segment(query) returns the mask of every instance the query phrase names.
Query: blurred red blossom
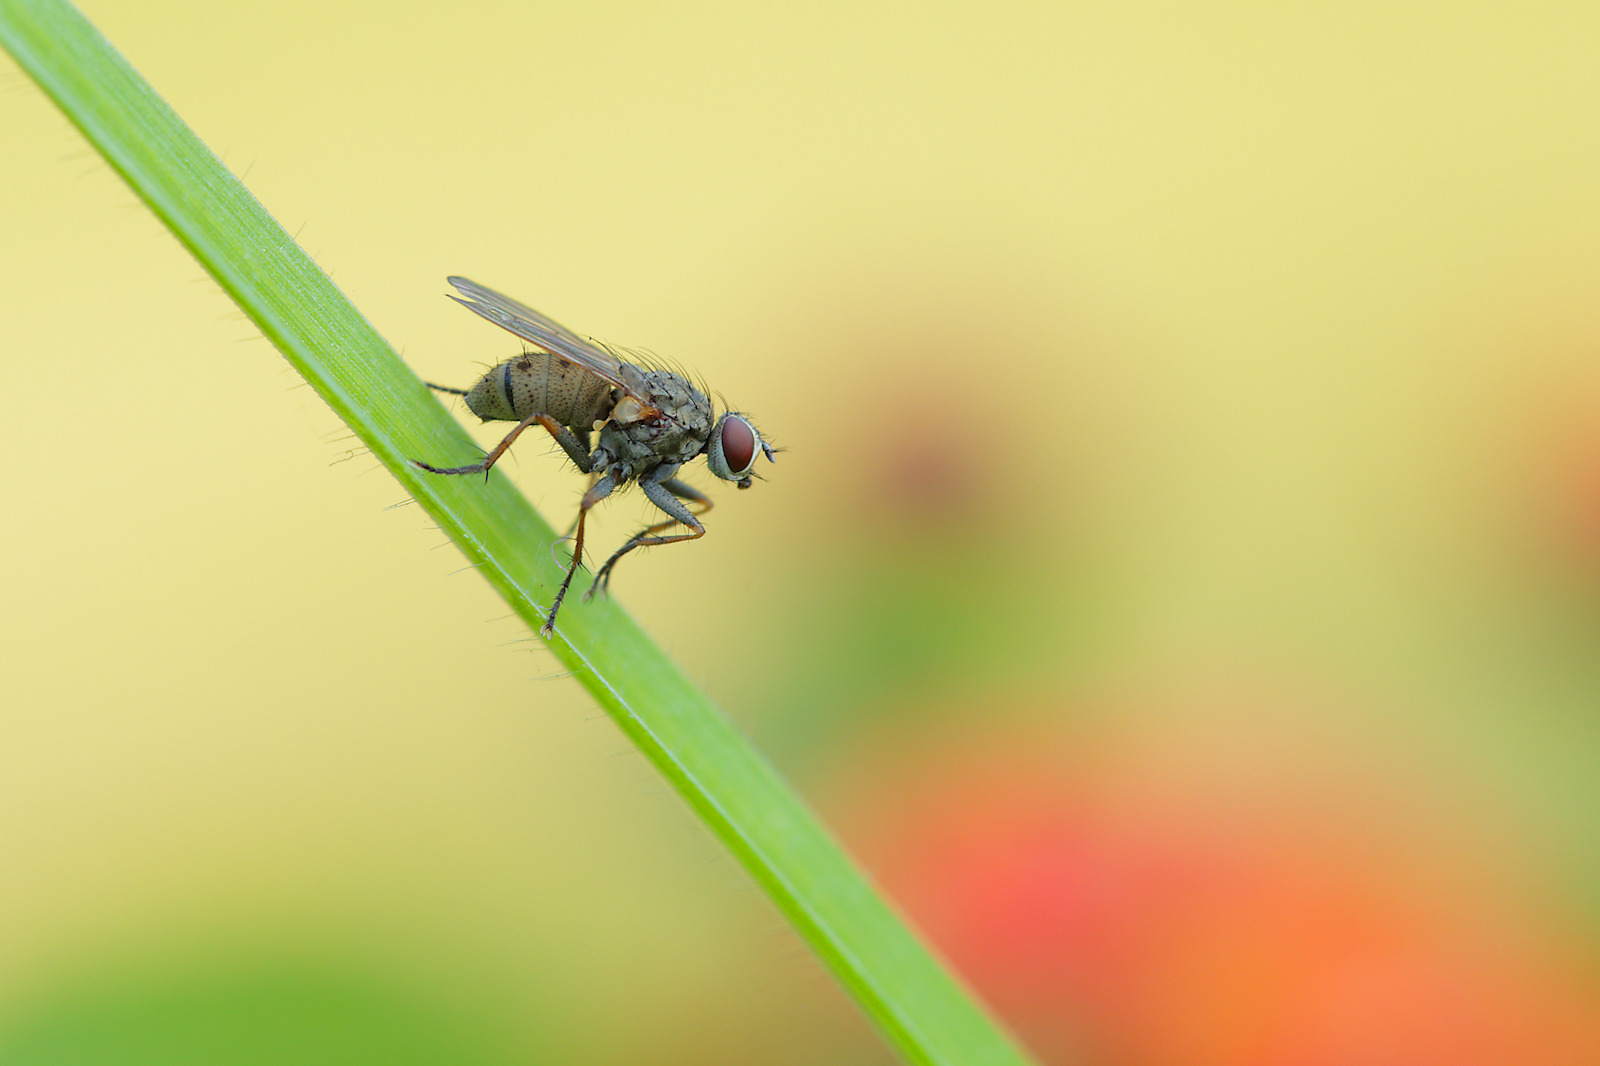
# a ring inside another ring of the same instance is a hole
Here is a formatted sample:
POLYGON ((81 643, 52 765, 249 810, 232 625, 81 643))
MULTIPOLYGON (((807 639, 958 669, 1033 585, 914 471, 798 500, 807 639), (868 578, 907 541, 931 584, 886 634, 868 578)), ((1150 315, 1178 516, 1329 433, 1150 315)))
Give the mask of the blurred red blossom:
POLYGON ((1565 971, 1555 958, 1499 934, 1515 917, 1493 913, 1476 922, 1472 871, 1431 853, 1428 841, 1389 841, 1392 826, 1363 822, 1359 804, 1322 804, 1279 792, 1295 775, 1276 766, 1254 801, 1239 803, 1240 783, 1150 772, 1149 761, 1167 758, 1133 743, 1067 745, 1027 730, 995 733, 989 719, 983 737, 948 735, 898 757, 872 760, 874 779, 845 785, 840 823, 856 850, 913 919, 1045 1061, 1160 1066, 1260 1066, 1593 1064, 1600 1061, 1600 1002, 1591 983, 1565 971), (904 772, 884 778, 883 765, 901 765, 904 772))

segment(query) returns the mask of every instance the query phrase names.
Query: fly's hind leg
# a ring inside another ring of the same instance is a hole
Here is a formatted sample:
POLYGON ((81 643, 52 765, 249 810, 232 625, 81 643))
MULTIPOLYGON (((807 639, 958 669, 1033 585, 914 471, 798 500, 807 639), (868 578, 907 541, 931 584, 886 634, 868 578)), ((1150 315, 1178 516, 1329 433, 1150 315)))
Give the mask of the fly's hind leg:
POLYGON ((640 487, 652 503, 672 517, 668 520, 648 526, 634 535, 608 559, 598 572, 591 587, 584 595, 586 603, 598 592, 607 592, 612 570, 621 557, 637 548, 700 538, 705 531, 697 516, 706 514, 714 506, 711 499, 691 486, 672 476, 659 480, 647 479, 640 482, 640 487), (691 532, 667 536, 660 535, 662 531, 679 524, 689 528, 691 532), (692 512, 690 505, 699 508, 692 512))
POLYGON ((444 475, 459 475, 479 473, 487 473, 523 431, 533 424, 541 425, 557 442, 583 473, 591 471, 590 455, 583 442, 567 427, 548 414, 534 413, 525 418, 497 445, 487 453, 481 463, 451 468, 439 468, 415 459, 411 460, 414 465, 431 472, 444 475))

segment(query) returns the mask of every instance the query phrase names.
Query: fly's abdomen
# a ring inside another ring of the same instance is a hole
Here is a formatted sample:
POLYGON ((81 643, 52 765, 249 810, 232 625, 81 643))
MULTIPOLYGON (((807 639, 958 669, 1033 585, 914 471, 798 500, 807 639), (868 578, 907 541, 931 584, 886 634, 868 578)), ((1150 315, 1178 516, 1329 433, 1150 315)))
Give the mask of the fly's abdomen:
POLYGON ((494 367, 470 389, 465 399, 468 406, 480 419, 519 421, 533 414, 547 414, 568 427, 587 428, 595 421, 609 415, 611 404, 611 386, 600 378, 549 353, 530 352, 494 367))

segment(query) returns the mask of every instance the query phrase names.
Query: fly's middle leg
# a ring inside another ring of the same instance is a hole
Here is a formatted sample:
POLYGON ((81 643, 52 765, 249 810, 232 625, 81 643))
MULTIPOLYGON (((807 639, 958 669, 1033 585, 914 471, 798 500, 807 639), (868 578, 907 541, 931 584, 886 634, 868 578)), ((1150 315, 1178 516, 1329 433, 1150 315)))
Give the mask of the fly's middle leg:
POLYGON ((618 485, 615 478, 608 474, 600 480, 586 492, 580 503, 572 557, 563 580, 555 596, 544 623, 541 627, 541 633, 546 637, 553 636, 555 619, 577 569, 581 566, 586 515, 589 510, 612 493, 618 485))

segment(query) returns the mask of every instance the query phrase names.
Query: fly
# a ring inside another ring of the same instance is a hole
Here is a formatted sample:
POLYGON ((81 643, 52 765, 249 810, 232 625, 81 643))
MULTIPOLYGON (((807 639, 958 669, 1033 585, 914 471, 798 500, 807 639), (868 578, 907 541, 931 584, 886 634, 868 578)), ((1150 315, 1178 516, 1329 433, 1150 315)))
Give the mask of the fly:
POLYGON ((682 465, 704 454, 710 472, 747 490, 758 453, 774 462, 775 454, 748 416, 731 410, 715 416, 710 398, 684 376, 665 369, 625 362, 607 349, 576 334, 542 314, 491 289, 461 277, 449 277, 457 302, 536 347, 489 370, 468 390, 429 384, 438 391, 463 396, 469 409, 483 421, 513 421, 518 424, 475 465, 443 468, 412 459, 419 468, 443 475, 486 473, 525 429, 537 424, 547 431, 580 470, 597 478, 580 501, 571 560, 540 631, 552 636, 556 617, 582 557, 587 512, 620 488, 635 482, 651 502, 669 518, 638 531, 604 562, 584 600, 607 588, 616 562, 636 548, 699 539, 706 531, 699 518, 712 508, 712 500, 676 476, 682 465), (598 445, 591 450, 591 434, 598 424, 598 445), (667 533, 679 525, 687 531, 667 533))

